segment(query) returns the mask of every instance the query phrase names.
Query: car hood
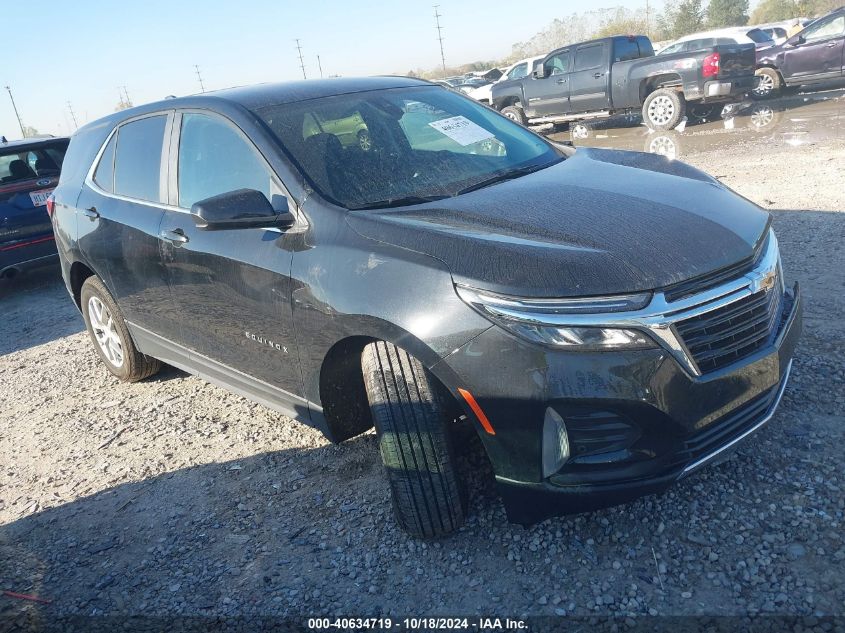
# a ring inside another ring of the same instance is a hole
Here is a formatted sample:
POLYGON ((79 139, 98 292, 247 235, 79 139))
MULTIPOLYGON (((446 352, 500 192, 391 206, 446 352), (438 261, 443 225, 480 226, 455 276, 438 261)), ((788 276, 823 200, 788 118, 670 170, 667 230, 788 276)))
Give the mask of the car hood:
POLYGON ((399 209, 349 212, 349 226, 364 236, 441 259, 450 268, 455 282, 517 296, 536 297, 584 296, 651 290, 668 286, 736 263, 752 255, 769 222, 770 215, 695 168, 654 154, 581 148, 569 158, 544 170, 453 198, 399 209))

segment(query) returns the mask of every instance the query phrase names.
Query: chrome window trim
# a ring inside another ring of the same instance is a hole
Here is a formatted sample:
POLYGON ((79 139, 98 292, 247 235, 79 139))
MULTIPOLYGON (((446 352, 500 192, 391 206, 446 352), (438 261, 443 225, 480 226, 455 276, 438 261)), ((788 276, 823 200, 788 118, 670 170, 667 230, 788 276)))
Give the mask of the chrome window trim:
MULTIPOLYGON (((778 245, 774 232, 770 229, 765 252, 754 269, 735 279, 699 293, 671 302, 667 301, 664 292, 656 291, 648 305, 639 310, 625 312, 582 314, 557 314, 545 312, 531 312, 532 308, 548 305, 554 301, 547 299, 507 298, 515 308, 485 303, 477 306, 483 312, 506 319, 555 327, 592 327, 637 329, 648 333, 665 349, 692 375, 697 377, 703 375, 676 330, 676 323, 691 318, 700 316, 755 294, 772 282, 772 275, 780 277, 771 289, 783 293, 783 286, 778 245)), ((485 290, 471 289, 480 295, 485 295, 485 290)))
POLYGON ((101 145, 87 173, 84 184, 98 194, 105 197, 146 206, 157 209, 190 215, 191 210, 173 205, 134 198, 103 190, 94 180, 94 175, 107 146, 110 141, 123 125, 145 118, 165 115, 169 117, 165 132, 163 146, 163 152, 167 147, 168 156, 167 161, 162 161, 162 186, 167 187, 168 199, 170 199, 170 187, 174 179, 178 186, 178 175, 171 175, 171 161, 174 156, 178 156, 178 148, 179 130, 176 124, 177 116, 181 124, 181 113, 188 112, 216 115, 235 128, 238 133, 249 143, 270 172, 274 184, 288 200, 289 206, 297 219, 296 225, 286 231, 276 228, 260 228, 251 230, 269 231, 281 233, 301 232, 308 227, 308 221, 289 191, 266 158, 238 126, 228 118, 213 111, 193 108, 158 111, 130 118, 116 124, 101 145), (174 141, 178 144, 175 151, 172 145, 174 141))

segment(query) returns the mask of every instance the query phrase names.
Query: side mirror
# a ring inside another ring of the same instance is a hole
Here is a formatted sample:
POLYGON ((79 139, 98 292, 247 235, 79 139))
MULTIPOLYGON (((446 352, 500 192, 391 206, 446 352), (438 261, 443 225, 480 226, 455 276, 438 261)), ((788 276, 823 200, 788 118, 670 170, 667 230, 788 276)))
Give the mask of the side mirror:
POLYGON ((542 79, 547 77, 545 65, 541 63, 534 67, 532 74, 533 78, 538 79, 542 79))
POLYGON ((802 44, 806 43, 806 38, 801 35, 796 35, 786 41, 786 45, 792 47, 802 44))
POLYGON ((288 229, 294 224, 295 218, 287 209, 281 213, 275 210, 272 205, 262 193, 249 189, 241 189, 207 198, 192 204, 191 214, 198 228, 206 230, 222 230, 248 228, 273 228, 288 229))

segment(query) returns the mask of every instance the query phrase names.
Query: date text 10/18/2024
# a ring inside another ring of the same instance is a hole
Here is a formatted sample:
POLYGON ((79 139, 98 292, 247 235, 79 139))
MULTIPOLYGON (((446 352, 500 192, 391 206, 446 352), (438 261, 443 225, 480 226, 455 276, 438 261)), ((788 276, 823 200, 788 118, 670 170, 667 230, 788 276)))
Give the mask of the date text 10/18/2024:
POLYGON ((403 630, 471 630, 490 631, 523 630, 528 629, 527 624, 524 620, 505 618, 477 618, 411 617, 399 619, 383 617, 379 618, 309 618, 307 622, 308 629, 315 630, 344 630, 351 629, 390 630, 394 629, 403 630))

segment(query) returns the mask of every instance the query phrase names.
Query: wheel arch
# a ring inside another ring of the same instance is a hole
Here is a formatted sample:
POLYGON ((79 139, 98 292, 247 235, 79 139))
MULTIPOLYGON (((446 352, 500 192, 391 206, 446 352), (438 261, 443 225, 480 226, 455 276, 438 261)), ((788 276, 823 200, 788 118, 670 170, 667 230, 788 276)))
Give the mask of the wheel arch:
POLYGON ((644 78, 640 83, 639 90, 640 103, 642 104, 651 93, 661 88, 682 88, 683 82, 679 73, 670 72, 655 75, 644 78))
POLYGON ((88 278, 97 275, 88 265, 81 261, 77 260, 71 264, 69 272, 70 289, 72 294, 73 299, 78 309, 81 311, 81 294, 82 286, 88 278))

